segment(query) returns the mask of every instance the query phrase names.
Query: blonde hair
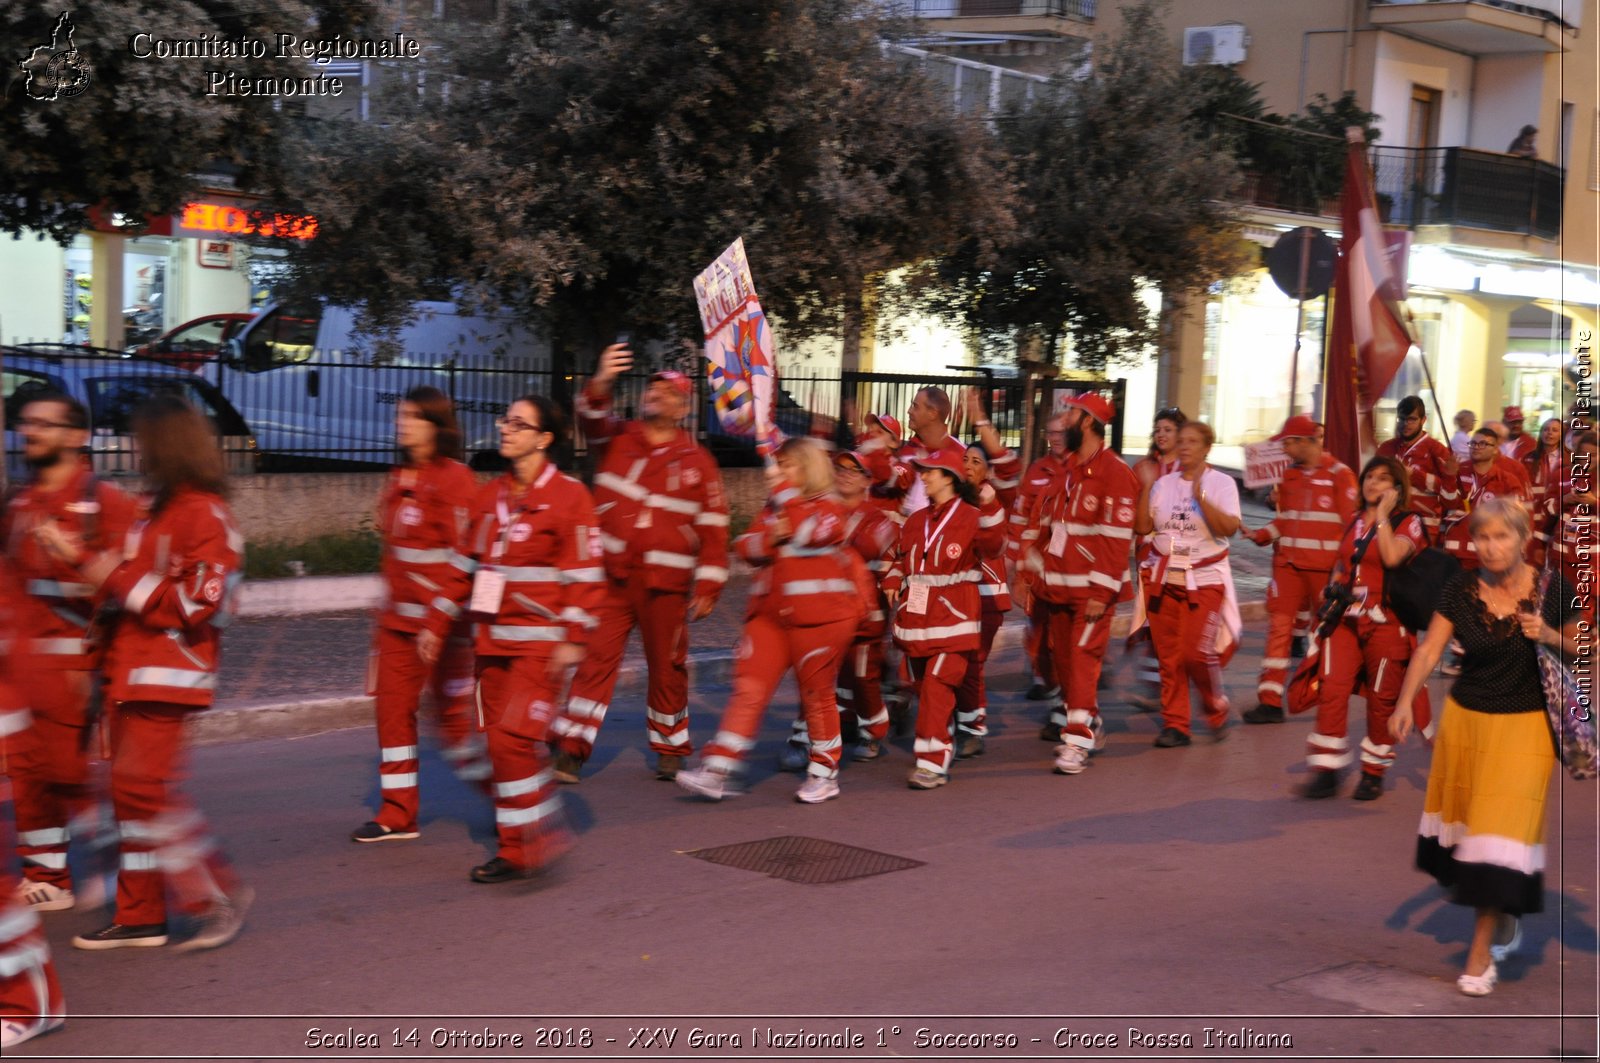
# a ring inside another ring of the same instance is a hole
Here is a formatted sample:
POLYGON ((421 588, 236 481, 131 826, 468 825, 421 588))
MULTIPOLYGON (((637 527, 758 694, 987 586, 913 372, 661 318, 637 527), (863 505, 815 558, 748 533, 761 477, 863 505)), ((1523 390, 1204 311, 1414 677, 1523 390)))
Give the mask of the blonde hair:
POLYGON ((1485 526, 1494 521, 1499 521, 1515 534, 1521 544, 1525 545, 1531 536, 1531 520, 1527 509, 1521 501, 1513 497, 1497 497, 1488 500, 1475 507, 1470 515, 1468 528, 1471 535, 1476 537, 1485 526))
POLYGON ((797 486, 803 495, 811 496, 834 490, 834 466, 825 447, 815 439, 804 437, 796 437, 787 440, 778 447, 776 456, 792 458, 798 465, 804 481, 797 486))

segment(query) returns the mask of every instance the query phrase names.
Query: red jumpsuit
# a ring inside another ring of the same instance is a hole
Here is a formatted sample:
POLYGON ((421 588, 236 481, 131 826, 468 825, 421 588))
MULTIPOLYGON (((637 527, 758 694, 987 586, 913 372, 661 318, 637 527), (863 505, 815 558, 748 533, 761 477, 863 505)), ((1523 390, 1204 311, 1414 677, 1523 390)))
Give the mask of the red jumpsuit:
MULTIPOLYGON (((889 718, 882 694, 887 605, 880 589, 862 620, 840 664, 836 693, 840 714, 852 713, 857 722, 861 739, 881 740, 888 734, 889 718)), ((892 563, 899 536, 899 526, 870 502, 864 502, 845 516, 845 542, 859 554, 876 584, 881 581, 892 563)), ((804 728, 803 711, 796 729, 798 735, 804 728)), ((809 741, 803 734, 798 740, 809 741)))
POLYGON ((379 501, 378 518, 384 537, 382 565, 386 596, 379 614, 368 692, 373 694, 380 751, 379 780, 383 805, 374 820, 393 831, 415 830, 418 813, 418 707, 424 687, 431 689, 443 746, 441 754, 462 779, 480 784, 489 777, 489 767, 474 737, 477 730, 472 698, 474 662, 469 632, 460 624, 451 634, 434 665, 425 664, 417 652, 416 639, 455 559, 454 548, 463 534, 478 482, 469 468, 457 461, 439 457, 424 466, 393 469, 379 501))
MULTIPOLYGON (((39 917, 17 894, 18 881, 11 872, 8 860, 0 863, 0 1022, 21 1024, 30 1037, 61 1026, 65 1018, 64 999, 39 917)), ((14 761, 28 744, 37 741, 19 687, 14 683, 15 605, 18 596, 8 571, 0 571, 0 806, 10 801, 10 777, 14 761)), ((0 822, 0 843, 10 848, 10 822, 0 822)), ((10 567, 0 558, 0 569, 10 567)))
POLYGON ((1557 528, 1562 507, 1561 488, 1568 471, 1569 455, 1562 446, 1549 448, 1541 458, 1536 452, 1530 456, 1527 463, 1531 487, 1530 506, 1533 534, 1528 551, 1529 560, 1537 566, 1542 566, 1557 528))
POLYGON ((499 857, 522 871, 538 868, 562 853, 569 842, 560 820, 561 800, 544 748, 566 676, 551 673, 552 654, 564 642, 585 648, 597 627, 596 613, 605 595, 598 523, 591 500, 584 486, 548 462, 525 489, 508 473, 477 489, 453 564, 440 572, 444 580, 439 597, 430 607, 425 626, 442 639, 454 627, 463 609, 471 622, 477 663, 477 706, 486 735, 492 775, 499 857))
POLYGON ((25 704, 31 709, 34 740, 15 766, 17 832, 24 879, 70 890, 73 884, 67 862, 70 822, 89 802, 90 701, 101 647, 86 643, 95 606, 93 593, 73 568, 51 557, 32 535, 38 526, 50 520, 97 552, 118 544, 134 518, 135 502, 119 489, 94 477, 85 461, 65 487, 52 493, 30 485, 13 497, 0 521, 0 540, 13 564, 13 576, 21 593, 17 600, 19 631, 27 634, 14 649, 19 663, 13 674, 25 704))
POLYGON ((1460 496, 1446 508, 1441 546, 1458 560, 1464 569, 1473 570, 1478 569, 1477 548, 1471 537, 1469 515, 1474 506, 1496 497, 1514 497, 1526 503, 1530 502, 1531 486, 1525 467, 1503 456, 1496 456, 1487 472, 1480 472, 1473 466, 1462 467, 1460 474, 1460 496))
POLYGON ((244 542, 224 501, 219 496, 182 486, 127 531, 123 563, 108 577, 103 590, 120 605, 106 657, 107 699, 116 705, 112 722, 110 783, 113 807, 121 839, 115 922, 126 927, 165 923, 167 886, 176 894, 179 911, 201 913, 220 897, 235 896, 238 881, 207 835, 206 824, 177 788, 183 772, 183 736, 188 715, 211 706, 216 681, 222 629, 231 621, 233 592, 241 578, 244 542))
POLYGON ((1449 473, 1447 466, 1454 458, 1449 446, 1420 431, 1417 437, 1408 444, 1396 436, 1379 445, 1376 454, 1400 461, 1409 471, 1411 491, 1411 507, 1419 515, 1430 544, 1439 542, 1441 517, 1446 506, 1454 503, 1459 496, 1458 475, 1449 473))
MULTIPOLYGON (((1322 667, 1316 728, 1307 738, 1307 763, 1313 770, 1336 771, 1349 765, 1354 758, 1348 735, 1348 701, 1359 690, 1364 690, 1367 704, 1367 734, 1361 744, 1362 772, 1380 777, 1394 761, 1393 742, 1388 726, 1416 640, 1383 605, 1385 572, 1375 536, 1366 548, 1353 585, 1355 600, 1339 623, 1320 643, 1322 667)), ((1358 515, 1341 540, 1334 580, 1345 581, 1357 541, 1372 528, 1358 515)), ((1395 537, 1411 542, 1414 554, 1427 546, 1427 533, 1418 514, 1408 513, 1393 527, 1395 537)), ((1418 698, 1416 729, 1431 737, 1428 701, 1418 698)))
POLYGON ((984 512, 953 497, 938 507, 928 506, 910 515, 901 533, 898 560, 885 580, 885 590, 900 596, 894 622, 894 636, 909 660, 919 699, 914 745, 917 768, 947 776, 952 753, 951 727, 957 694, 969 670, 974 667, 981 644, 981 584, 984 561, 1002 558, 1005 544, 1003 510, 995 500, 984 512))
POLYGON ((646 726, 651 749, 661 756, 682 758, 692 751, 688 722, 687 609, 690 596, 716 598, 727 579, 728 509, 715 459, 684 430, 659 447, 649 444, 642 425, 613 417, 609 397, 585 390, 575 405, 597 465, 593 491, 608 578, 596 614, 599 624, 571 684, 568 700, 550 729, 560 750, 582 761, 588 758, 609 707, 630 630, 639 626, 648 670, 646 726))
POLYGON ((738 555, 755 568, 744 629, 741 637, 731 693, 716 734, 704 750, 703 767, 727 776, 740 772, 745 754, 753 747, 765 711, 783 675, 793 667, 809 739, 809 775, 832 779, 837 775, 842 745, 834 684, 840 662, 866 611, 857 570, 864 564, 847 543, 847 516, 838 501, 826 495, 803 498, 793 486, 781 484, 753 526, 737 542, 738 555), (780 520, 788 521, 789 537, 781 538, 780 520))
POLYGON ((1258 685, 1258 699, 1261 704, 1281 708, 1290 664, 1290 651, 1297 614, 1308 611, 1313 614, 1320 608, 1323 592, 1336 559, 1342 532, 1359 508, 1357 479, 1350 469, 1326 452, 1315 466, 1307 468, 1295 463, 1286 469, 1277 490, 1278 515, 1261 530, 1277 545, 1267 599, 1268 632, 1258 685))
POLYGON ((1064 744, 1088 751, 1097 747, 1101 726, 1097 699, 1098 683, 1115 610, 1128 575, 1134 513, 1139 484, 1129 466, 1106 445, 1084 462, 1074 455, 1064 471, 1035 501, 1028 525, 1036 533, 1027 562, 1035 575, 1035 595, 1044 601, 1050 652, 1063 691, 1050 720, 1064 744), (1092 621, 1085 610, 1094 601, 1103 604, 1104 612, 1092 621))
MULTIPOLYGON (((1011 605, 1005 558, 1001 556, 983 560, 979 589, 981 602, 979 651, 957 694, 955 725, 958 735, 987 736, 987 690, 985 680, 985 667, 998 632, 1011 605)), ((987 529, 998 525, 1004 532, 1008 525, 1008 514, 1015 502, 1019 463, 1014 453, 1008 450, 993 459, 989 484, 994 490, 992 501, 980 505, 980 528, 987 529)))
MULTIPOLYGON (((1032 462, 1020 480, 1017 496, 1009 519, 1007 561, 1017 584, 1031 586, 1034 576, 1023 563, 1023 559, 1037 538, 1037 529, 1030 529, 1028 523, 1035 499, 1060 475, 1066 466, 1067 459, 1048 452, 1032 462)), ((1043 600, 1034 595, 1027 619, 1025 651, 1035 676, 1048 690, 1051 698, 1060 694, 1047 648, 1043 600)))

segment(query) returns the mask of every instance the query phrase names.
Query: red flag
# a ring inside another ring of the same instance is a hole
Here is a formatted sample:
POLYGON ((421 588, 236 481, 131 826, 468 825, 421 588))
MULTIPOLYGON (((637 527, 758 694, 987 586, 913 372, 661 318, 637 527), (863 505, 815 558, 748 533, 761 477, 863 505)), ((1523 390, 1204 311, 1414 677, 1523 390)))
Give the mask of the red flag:
POLYGON ((1385 251, 1386 237, 1378 216, 1366 155, 1366 144, 1359 128, 1347 130, 1349 143, 1343 192, 1341 253, 1335 276, 1333 318, 1327 362, 1325 411, 1326 447, 1337 459, 1357 469, 1376 448, 1372 410, 1402 365, 1413 341, 1399 308, 1401 284, 1385 251))

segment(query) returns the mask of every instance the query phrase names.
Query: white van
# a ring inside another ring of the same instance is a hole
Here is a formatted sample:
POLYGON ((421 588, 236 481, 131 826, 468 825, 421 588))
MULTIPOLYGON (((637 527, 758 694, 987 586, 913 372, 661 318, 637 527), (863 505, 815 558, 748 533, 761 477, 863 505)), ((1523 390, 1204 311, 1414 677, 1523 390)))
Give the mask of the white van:
POLYGON ((226 353, 202 369, 249 423, 265 462, 269 466, 386 465, 394 461, 394 407, 410 388, 431 384, 454 398, 470 461, 498 445, 492 422, 511 400, 530 391, 548 391, 551 359, 548 343, 511 318, 466 313, 451 302, 418 302, 415 321, 390 337, 355 332, 355 308, 331 305, 270 305, 229 340, 226 353))

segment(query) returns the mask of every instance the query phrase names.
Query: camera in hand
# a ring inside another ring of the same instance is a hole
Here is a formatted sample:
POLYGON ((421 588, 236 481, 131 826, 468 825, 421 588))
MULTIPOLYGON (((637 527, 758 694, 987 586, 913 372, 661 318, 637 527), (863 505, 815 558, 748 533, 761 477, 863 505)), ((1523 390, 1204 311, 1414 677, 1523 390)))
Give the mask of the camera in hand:
POLYGON ((1323 602, 1318 611, 1317 618, 1324 632, 1330 630, 1341 621, 1345 613, 1354 602, 1356 597, 1353 589, 1347 582, 1337 581, 1325 586, 1323 593, 1323 602))

